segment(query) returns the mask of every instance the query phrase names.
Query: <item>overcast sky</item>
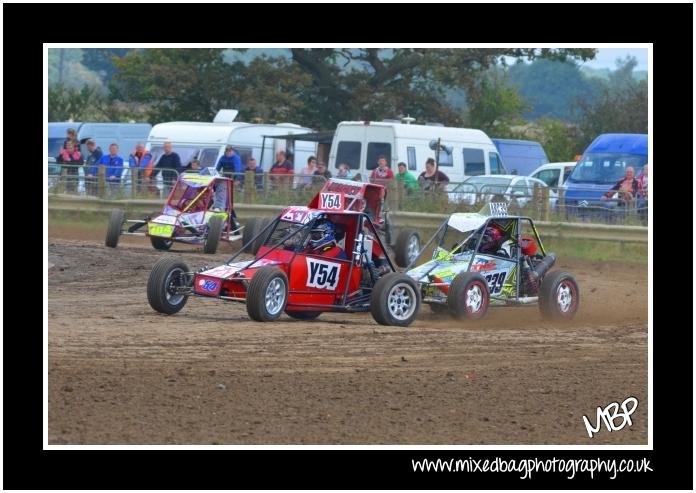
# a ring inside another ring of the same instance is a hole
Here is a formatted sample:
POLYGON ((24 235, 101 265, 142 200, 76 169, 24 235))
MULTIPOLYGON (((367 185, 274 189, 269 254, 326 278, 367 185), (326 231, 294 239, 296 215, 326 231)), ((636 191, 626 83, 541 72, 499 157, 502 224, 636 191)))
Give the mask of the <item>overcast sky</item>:
POLYGON ((628 54, 636 58, 638 62, 636 70, 648 70, 648 48, 599 48, 595 59, 584 63, 586 65, 593 68, 608 68, 612 69, 616 68, 615 61, 618 58, 625 58, 628 54))

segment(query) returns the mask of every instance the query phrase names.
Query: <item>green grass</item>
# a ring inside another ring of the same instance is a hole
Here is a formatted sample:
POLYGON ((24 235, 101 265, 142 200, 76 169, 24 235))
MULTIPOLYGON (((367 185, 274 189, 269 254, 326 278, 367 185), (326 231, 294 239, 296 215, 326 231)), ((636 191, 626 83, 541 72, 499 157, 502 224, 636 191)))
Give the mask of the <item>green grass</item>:
POLYGON ((648 244, 625 243, 623 244, 615 242, 569 239, 555 239, 551 238, 545 239, 541 236, 546 252, 554 252, 560 258, 574 258, 593 261, 609 261, 627 263, 647 264, 648 260, 648 244))
MULTIPOLYGON (((627 243, 623 244, 604 241, 578 240, 547 238, 542 237, 546 251, 556 253, 559 258, 570 258, 594 261, 604 261, 626 263, 647 264, 648 258, 648 245, 627 243)), ((107 226, 108 218, 108 212, 102 214, 58 211, 51 211, 49 215, 49 228, 53 230, 64 228, 72 232, 104 232, 107 226)))

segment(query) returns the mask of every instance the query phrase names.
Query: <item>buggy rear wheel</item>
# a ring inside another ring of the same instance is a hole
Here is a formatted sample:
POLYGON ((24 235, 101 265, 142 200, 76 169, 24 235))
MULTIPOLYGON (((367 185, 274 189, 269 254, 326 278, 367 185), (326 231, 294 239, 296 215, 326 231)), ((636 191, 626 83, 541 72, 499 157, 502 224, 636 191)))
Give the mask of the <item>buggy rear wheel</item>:
POLYGON ((487 282, 480 274, 471 272, 462 272, 455 277, 450 286, 448 294, 448 306, 450 314, 457 319, 480 319, 486 314, 489 304, 489 288, 487 282))
POLYGON ((208 231, 203 246, 204 253, 209 254, 215 254, 217 250, 220 238, 224 223, 222 216, 212 216, 208 222, 208 231))
POLYGON ((117 246, 121 232, 121 230, 124 220, 124 211, 120 209, 112 209, 106 235, 105 242, 106 247, 116 248, 117 246))
POLYGON ((147 297, 150 305, 156 312, 167 314, 173 314, 178 312, 183 308, 187 301, 189 295, 181 292, 187 285, 188 279, 185 274, 189 272, 188 266, 183 262, 172 256, 160 258, 155 264, 148 279, 147 288, 147 297))
POLYGON ((253 276, 250 282, 247 290, 246 303, 247 311, 251 319, 260 322, 267 322, 277 320, 283 312, 287 304, 288 294, 288 279, 285 273, 276 267, 266 266, 259 269, 253 276))
POLYGON ((153 247, 158 250, 166 251, 170 249, 173 243, 173 241, 165 238, 150 236, 150 240, 153 247))
POLYGON ((410 325, 417 317, 421 301, 419 288, 415 281, 405 274, 397 273, 390 273, 380 278, 375 285, 372 292, 370 304, 370 309, 374 319, 381 325, 404 326, 410 325))
POLYGON ((407 267, 411 262, 415 261, 420 250, 420 238, 417 232, 412 229, 403 229, 397 237, 394 247, 396 264, 400 267, 407 267))
POLYGON ((539 292, 539 308, 544 318, 556 320, 568 320, 572 319, 578 310, 580 301, 578 285, 575 279, 570 273, 561 271, 554 271, 543 277, 539 292))
POLYGON ((242 234, 242 242, 245 247, 243 252, 247 253, 256 254, 266 239, 265 235, 260 236, 252 243, 250 243, 252 239, 260 233, 264 229, 265 229, 272 220, 267 218, 252 218, 247 221, 242 234))

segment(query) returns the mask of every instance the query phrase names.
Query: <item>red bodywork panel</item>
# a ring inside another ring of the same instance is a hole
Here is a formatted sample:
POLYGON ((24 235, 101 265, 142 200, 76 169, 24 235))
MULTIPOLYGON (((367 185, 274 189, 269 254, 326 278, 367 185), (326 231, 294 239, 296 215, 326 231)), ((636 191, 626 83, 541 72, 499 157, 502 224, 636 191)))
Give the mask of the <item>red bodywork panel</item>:
POLYGON ((322 193, 326 199, 326 194, 333 193, 342 195, 344 199, 344 210, 360 212, 365 212, 371 216, 371 221, 380 227, 384 221, 382 214, 383 205, 386 198, 386 189, 383 185, 346 180, 336 179, 331 179, 325 183, 321 190, 312 198, 308 205, 309 209, 326 210, 338 210, 331 207, 326 207, 326 200, 322 200, 322 193))

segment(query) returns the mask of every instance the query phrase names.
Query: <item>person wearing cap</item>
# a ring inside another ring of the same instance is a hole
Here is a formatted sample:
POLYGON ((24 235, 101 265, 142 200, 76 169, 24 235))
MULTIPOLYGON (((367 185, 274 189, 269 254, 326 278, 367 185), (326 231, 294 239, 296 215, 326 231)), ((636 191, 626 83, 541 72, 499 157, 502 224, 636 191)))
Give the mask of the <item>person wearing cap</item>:
POLYGON ((97 183, 95 178, 87 173, 92 169, 101 158, 103 156, 103 152, 100 147, 98 147, 93 139, 89 139, 86 143, 87 155, 84 162, 84 167, 87 172, 85 180, 85 187, 87 195, 97 195, 97 183))
POLYGON ((231 146, 226 146, 224 153, 220 158, 216 166, 216 171, 222 174, 242 173, 242 164, 239 156, 231 146))

